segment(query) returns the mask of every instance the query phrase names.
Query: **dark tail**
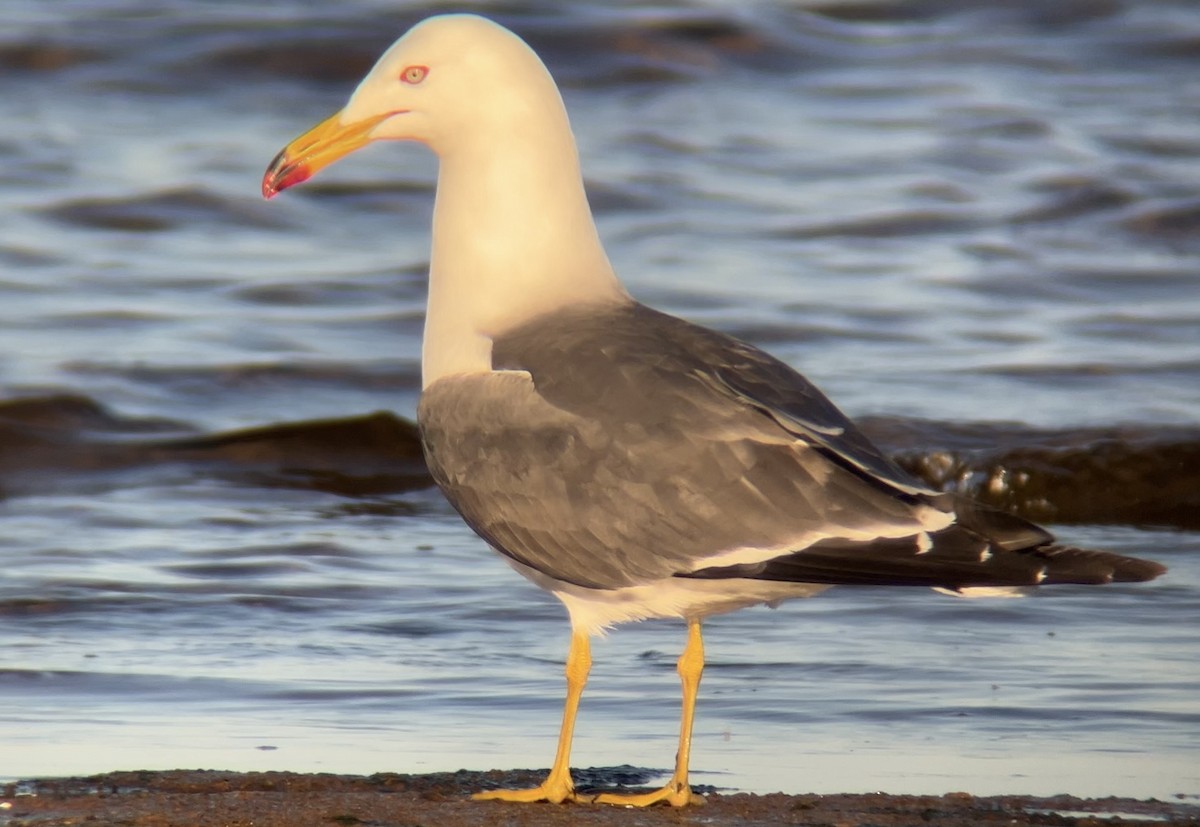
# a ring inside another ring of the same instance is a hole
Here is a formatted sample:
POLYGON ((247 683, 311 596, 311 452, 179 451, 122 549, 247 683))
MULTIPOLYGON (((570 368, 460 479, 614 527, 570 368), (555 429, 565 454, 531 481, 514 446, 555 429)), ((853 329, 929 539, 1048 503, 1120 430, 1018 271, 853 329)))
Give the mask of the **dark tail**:
POLYGON ((1152 581, 1167 571, 1166 567, 1153 561, 1129 557, 1109 552, 1097 551, 1053 544, 1022 552, 1044 560, 1046 566, 1044 584, 1097 584, 1152 581))
POLYGON ((1021 518, 963 499, 956 500, 957 522, 940 531, 866 540, 827 538, 805 548, 757 563, 709 567, 676 576, 705 579, 741 578, 840 585, 887 585, 926 586, 954 590, 977 587, 1020 587, 1062 584, 1099 584, 1150 581, 1167 571, 1159 563, 1108 552, 1083 549, 1057 544, 1049 532, 1021 518))

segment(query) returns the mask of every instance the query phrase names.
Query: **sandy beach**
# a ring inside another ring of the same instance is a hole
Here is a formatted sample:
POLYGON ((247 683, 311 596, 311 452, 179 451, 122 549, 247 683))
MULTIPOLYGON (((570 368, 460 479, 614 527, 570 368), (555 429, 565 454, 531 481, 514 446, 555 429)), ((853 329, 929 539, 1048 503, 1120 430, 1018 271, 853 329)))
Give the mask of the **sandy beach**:
MULTIPOLYGON (((316 827, 320 825, 418 825, 448 827, 464 825, 702 825, 822 825, 891 827, 895 825, 1083 825, 1145 823, 1180 825, 1200 825, 1200 807, 1181 801, 1008 796, 978 797, 957 791, 938 796, 871 794, 805 795, 706 792, 707 804, 683 811, 661 808, 637 811, 600 805, 520 805, 471 801, 469 793, 482 788, 536 784, 540 771, 455 772, 418 775, 386 774, 358 776, 177 770, 117 772, 83 778, 31 780, 5 785, 0 803, 0 825, 10 827, 63 827, 82 824, 133 827, 316 827)), ((625 772, 620 769, 580 771, 581 782, 607 788, 625 772)))

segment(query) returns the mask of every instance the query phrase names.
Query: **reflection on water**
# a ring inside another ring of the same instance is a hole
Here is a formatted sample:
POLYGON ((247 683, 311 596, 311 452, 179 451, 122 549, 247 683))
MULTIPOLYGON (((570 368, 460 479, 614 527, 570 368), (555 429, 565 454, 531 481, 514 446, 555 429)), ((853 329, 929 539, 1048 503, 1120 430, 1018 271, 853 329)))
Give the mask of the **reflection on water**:
MULTIPOLYGON (((744 612, 711 622, 694 763, 700 782, 745 790, 1115 794, 1163 797, 1200 790, 1198 663, 1200 326, 1196 17, 1187 2, 1046 5, 1032 0, 994 6, 820 4, 814 7, 660 4, 655 10, 509 5, 501 19, 528 37, 564 84, 601 229, 616 267, 639 298, 762 344, 804 370, 914 471, 1056 524, 1070 542, 1139 553, 1170 565, 1168 577, 1147 586, 1059 590, 1023 601, 961 602, 922 591, 836 589, 816 600, 744 612)), ((64 6, 17 0, 4 9, 0 157, 0 709, 2 778, 176 766, 374 772, 546 765, 557 730, 567 629, 562 609, 493 559, 430 488, 412 436, 434 162, 416 147, 376 147, 270 207, 258 201, 258 177, 280 144, 337 106, 380 51, 422 12, 403 4, 178 7, 118 0, 64 6)), ((600 642, 576 740, 576 764, 669 766, 676 745, 678 626, 648 622, 600 642)))

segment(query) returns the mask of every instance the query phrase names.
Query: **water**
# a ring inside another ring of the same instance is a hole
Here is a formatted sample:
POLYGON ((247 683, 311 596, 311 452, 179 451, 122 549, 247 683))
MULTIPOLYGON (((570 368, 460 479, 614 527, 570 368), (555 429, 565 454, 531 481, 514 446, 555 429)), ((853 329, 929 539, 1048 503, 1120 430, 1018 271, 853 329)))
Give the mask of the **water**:
MULTIPOLYGON (((498 18, 528 37, 563 84, 604 238, 620 274, 642 300, 758 342, 799 367, 916 469, 1049 521, 1072 543, 1139 552, 1172 566, 1158 583, 1101 589, 1063 588, 1020 601, 957 601, 924 591, 836 589, 819 598, 712 621, 693 763, 700 782, 741 790, 1019 793, 1154 796, 1200 794, 1200 498, 1200 200, 1200 18, 1190 2, 1030 3, 949 7, 938 4, 696 5, 506 4, 498 18)), ((418 147, 372 147, 267 206, 256 195, 262 170, 282 144, 338 107, 377 54, 424 12, 409 2, 275 3, 269 9, 149 0, 57 4, 11 0, 0 19, 0 561, 0 778, 178 766, 360 772, 547 765, 557 729, 567 631, 562 610, 492 557, 429 487, 402 421, 414 413, 434 161, 418 147)), ((647 622, 599 642, 577 736, 576 765, 669 767, 676 737, 678 625, 647 622)))

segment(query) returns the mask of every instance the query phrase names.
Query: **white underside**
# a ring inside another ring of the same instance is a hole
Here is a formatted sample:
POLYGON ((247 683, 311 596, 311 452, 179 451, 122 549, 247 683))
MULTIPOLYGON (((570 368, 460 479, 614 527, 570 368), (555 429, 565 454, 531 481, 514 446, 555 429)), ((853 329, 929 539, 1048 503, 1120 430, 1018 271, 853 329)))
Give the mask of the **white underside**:
POLYGON ((956 597, 971 599, 984 598, 1017 598, 1027 596, 1031 587, 1011 586, 978 586, 976 587, 964 587, 958 590, 939 587, 932 587, 934 591, 956 597))
MULTIPOLYGON (((832 586, 820 584, 738 579, 711 580, 670 577, 643 585, 608 590, 587 588, 560 581, 503 555, 504 560, 515 570, 541 588, 554 594, 567 607, 573 630, 592 635, 603 635, 614 625, 654 618, 699 619, 761 604, 774 607, 784 600, 816 596, 832 586)), ((962 598, 1009 598, 1026 596, 1028 589, 1020 587, 969 587, 957 590, 932 587, 939 593, 962 598)))
POLYGON ((567 608, 573 629, 590 635, 601 634, 618 624, 654 618, 696 619, 729 612, 759 604, 775 605, 786 599, 814 596, 827 589, 828 585, 737 579, 710 580, 669 577, 648 584, 614 589, 591 589, 560 581, 505 556, 506 562, 522 575, 540 587, 554 594, 567 608))

